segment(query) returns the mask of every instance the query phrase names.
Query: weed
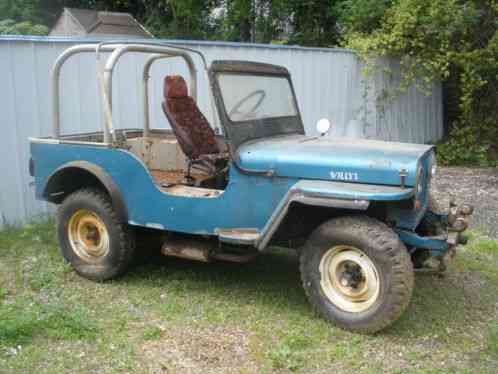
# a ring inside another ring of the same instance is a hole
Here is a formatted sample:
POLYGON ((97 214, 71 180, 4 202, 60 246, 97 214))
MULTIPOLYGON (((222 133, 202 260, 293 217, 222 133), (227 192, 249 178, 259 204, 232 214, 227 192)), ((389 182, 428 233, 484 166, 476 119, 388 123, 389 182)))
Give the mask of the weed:
POLYGON ((301 367, 304 361, 307 351, 312 346, 312 339, 307 336, 299 334, 293 334, 283 338, 281 342, 276 347, 270 351, 269 355, 274 368, 282 368, 294 371, 301 367))
POLYGON ((144 340, 157 340, 161 337, 162 333, 162 331, 159 327, 155 326, 149 326, 144 330, 143 335, 144 340))
POLYGON ((269 356, 272 362, 272 366, 277 369, 286 369, 294 371, 298 369, 302 364, 302 360, 299 354, 299 352, 295 351, 285 343, 278 346, 270 351, 269 356))
POLYGON ((8 294, 8 293, 7 289, 6 289, 2 287, 0 287, 0 303, 8 294))
POLYGON ((8 345, 13 346, 30 343, 35 336, 42 336, 60 339, 75 340, 95 337, 97 330, 95 322, 89 319, 82 307, 65 308, 56 304, 43 304, 29 297, 22 297, 16 299, 14 303, 0 305, 0 345, 8 345))
POLYGON ((471 243, 472 248, 476 251, 489 254, 498 254, 498 242, 495 240, 487 238, 479 238, 473 243, 471 243))
POLYGON ((490 324, 489 328, 488 347, 488 351, 491 356, 496 360, 498 360, 498 322, 495 321, 494 323, 490 324))

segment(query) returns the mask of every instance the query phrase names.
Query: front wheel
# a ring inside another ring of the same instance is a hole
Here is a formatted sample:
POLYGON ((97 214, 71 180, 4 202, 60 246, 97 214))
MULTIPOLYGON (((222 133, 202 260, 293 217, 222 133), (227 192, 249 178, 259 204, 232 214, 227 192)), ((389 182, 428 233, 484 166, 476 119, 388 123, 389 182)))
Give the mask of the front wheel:
POLYGON ((342 328, 355 332, 372 333, 383 329, 398 319, 409 303, 411 297, 414 281, 413 267, 408 252, 398 237, 389 227, 377 220, 366 216, 350 216, 329 220, 317 228, 309 238, 301 254, 300 261, 301 277, 305 291, 311 304, 322 316, 342 328))
POLYGON ((68 196, 59 207, 57 219, 57 230, 60 248, 63 256, 81 276, 93 280, 101 281, 114 278, 125 272, 133 259, 134 251, 134 236, 125 223, 120 222, 106 194, 96 189, 81 189, 68 196))

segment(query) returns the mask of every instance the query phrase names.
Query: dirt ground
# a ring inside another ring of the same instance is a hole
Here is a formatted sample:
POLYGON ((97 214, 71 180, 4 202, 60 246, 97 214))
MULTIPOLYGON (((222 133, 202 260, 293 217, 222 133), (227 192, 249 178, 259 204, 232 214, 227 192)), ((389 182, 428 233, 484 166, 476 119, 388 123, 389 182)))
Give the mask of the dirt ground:
POLYGON ((433 185, 433 190, 438 200, 447 208, 451 194, 455 197, 458 203, 465 202, 473 205, 475 209, 471 222, 471 227, 477 230, 498 240, 498 168, 471 168, 454 167, 450 168, 439 168, 437 176, 433 185))

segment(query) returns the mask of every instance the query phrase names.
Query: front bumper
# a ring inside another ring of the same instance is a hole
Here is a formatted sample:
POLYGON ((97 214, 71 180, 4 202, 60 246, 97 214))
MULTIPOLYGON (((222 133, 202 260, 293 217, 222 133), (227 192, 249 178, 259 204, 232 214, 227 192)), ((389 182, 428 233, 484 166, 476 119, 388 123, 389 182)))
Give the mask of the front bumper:
POLYGON ((447 224, 448 235, 447 238, 447 242, 450 247, 453 247, 459 244, 466 244, 467 240, 463 233, 467 229, 469 225, 469 219, 472 214, 474 210, 473 205, 464 205, 458 206, 453 199, 450 202, 450 207, 448 215, 445 217, 447 224))
POLYGON ((401 229, 395 229, 401 239, 408 247, 419 249, 429 249, 432 257, 454 256, 456 246, 459 244, 466 244, 467 240, 466 236, 463 234, 469 225, 469 219, 472 214, 474 209, 471 205, 464 205, 458 206, 452 198, 448 213, 444 214, 437 212, 427 211, 423 219, 426 223, 433 228, 435 235, 427 236, 422 236, 415 232, 401 229))

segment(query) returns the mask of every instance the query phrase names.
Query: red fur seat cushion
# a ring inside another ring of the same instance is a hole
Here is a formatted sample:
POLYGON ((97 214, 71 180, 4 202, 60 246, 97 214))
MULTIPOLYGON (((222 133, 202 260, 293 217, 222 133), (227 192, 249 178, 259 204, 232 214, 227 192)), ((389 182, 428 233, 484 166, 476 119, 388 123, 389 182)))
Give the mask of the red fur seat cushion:
POLYGON ((188 94, 187 86, 184 79, 180 76, 166 76, 164 80, 164 101, 162 105, 164 112, 168 119, 182 149, 188 158, 195 160, 203 155, 210 154, 215 154, 220 152, 214 133, 207 120, 197 106, 195 102, 188 94))

